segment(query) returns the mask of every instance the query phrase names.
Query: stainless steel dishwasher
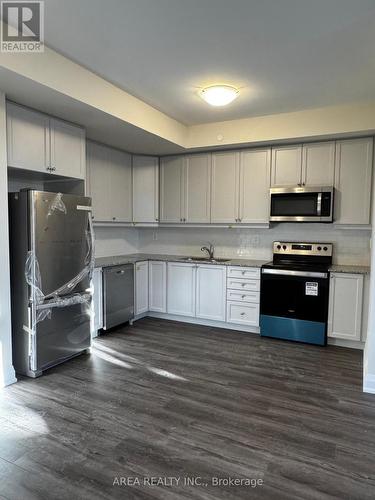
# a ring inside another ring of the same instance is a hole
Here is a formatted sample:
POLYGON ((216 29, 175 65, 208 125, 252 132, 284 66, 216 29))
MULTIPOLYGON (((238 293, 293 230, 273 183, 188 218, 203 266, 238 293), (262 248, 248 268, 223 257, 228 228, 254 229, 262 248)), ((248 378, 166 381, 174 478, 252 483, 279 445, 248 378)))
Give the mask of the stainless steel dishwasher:
POLYGON ((103 295, 104 325, 103 329, 107 330, 121 324, 132 320, 134 316, 134 264, 121 265, 105 268, 103 272, 103 295))

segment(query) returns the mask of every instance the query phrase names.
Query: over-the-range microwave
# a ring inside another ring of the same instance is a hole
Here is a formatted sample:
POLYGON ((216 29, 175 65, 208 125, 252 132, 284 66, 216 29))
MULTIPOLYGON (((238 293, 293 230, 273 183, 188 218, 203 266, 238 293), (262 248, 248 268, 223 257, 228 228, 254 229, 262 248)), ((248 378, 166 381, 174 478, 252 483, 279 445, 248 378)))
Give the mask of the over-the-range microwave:
POLYGON ((324 222, 328 223, 333 222, 334 191, 334 187, 300 187, 271 188, 270 193, 270 221, 277 222, 324 222))

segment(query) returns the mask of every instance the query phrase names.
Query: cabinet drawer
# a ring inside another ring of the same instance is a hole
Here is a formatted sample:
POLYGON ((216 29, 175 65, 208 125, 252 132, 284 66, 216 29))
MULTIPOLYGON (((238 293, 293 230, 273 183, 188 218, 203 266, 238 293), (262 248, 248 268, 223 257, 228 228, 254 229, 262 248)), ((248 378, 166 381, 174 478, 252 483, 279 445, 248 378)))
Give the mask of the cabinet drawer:
POLYGON ((240 267, 229 267, 228 270, 228 275, 227 273, 228 278, 241 278, 260 279, 260 269, 258 268, 240 267))
POLYGON ((257 291, 253 292, 247 292, 243 293, 242 291, 232 290, 228 289, 230 290, 227 290, 227 301, 245 302, 251 303, 255 303, 259 304, 260 300, 260 292, 257 291))
POLYGON ((227 322, 259 327, 259 304, 249 304, 234 302, 227 302, 227 322))
POLYGON ((246 291, 260 291, 260 280, 240 279, 234 279, 228 278, 227 281, 227 289, 241 290, 246 291))

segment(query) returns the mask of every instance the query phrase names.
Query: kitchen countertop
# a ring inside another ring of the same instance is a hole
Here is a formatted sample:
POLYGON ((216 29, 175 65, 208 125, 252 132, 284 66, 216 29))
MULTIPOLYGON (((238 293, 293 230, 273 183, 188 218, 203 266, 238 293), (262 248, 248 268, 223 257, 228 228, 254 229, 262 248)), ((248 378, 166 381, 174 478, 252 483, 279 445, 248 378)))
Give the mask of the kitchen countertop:
POLYGON ((330 267, 330 272, 340 273, 359 274, 370 274, 370 268, 369 266, 347 265, 343 265, 335 264, 330 267))
MULTIPOLYGON (((95 267, 99 268, 138 262, 147 260, 192 263, 197 264, 198 261, 190 260, 187 256, 175 255, 148 254, 141 253, 137 254, 132 254, 107 257, 100 257, 95 259, 95 267)), ((259 268, 270 260, 264 260, 242 259, 234 258, 236 259, 231 259, 225 262, 221 262, 199 261, 205 264, 208 263, 214 265, 236 266, 253 267, 259 268)))
MULTIPOLYGON (((100 257, 95 259, 95 267, 100 268, 108 267, 149 260, 160 261, 176 262, 197 263, 201 262, 206 264, 207 263, 214 265, 237 266, 261 268, 260 267, 270 260, 257 260, 241 258, 237 258, 231 259, 225 262, 195 261, 190 260, 187 256, 163 254, 152 254, 138 253, 136 254, 131 254, 106 257, 100 257)), ((329 269, 329 271, 339 273, 364 274, 370 274, 370 266, 346 265, 333 264, 329 269)))

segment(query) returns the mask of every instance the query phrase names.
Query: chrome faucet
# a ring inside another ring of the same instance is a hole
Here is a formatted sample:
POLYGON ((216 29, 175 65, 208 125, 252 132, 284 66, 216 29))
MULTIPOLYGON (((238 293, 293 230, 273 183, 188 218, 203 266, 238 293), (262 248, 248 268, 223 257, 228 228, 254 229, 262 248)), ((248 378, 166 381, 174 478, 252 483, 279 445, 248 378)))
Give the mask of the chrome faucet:
POLYGON ((214 251, 215 249, 213 244, 211 243, 209 243, 209 247, 205 246, 204 245, 201 249, 202 252, 207 252, 209 259, 212 260, 214 259, 214 251))

